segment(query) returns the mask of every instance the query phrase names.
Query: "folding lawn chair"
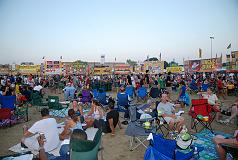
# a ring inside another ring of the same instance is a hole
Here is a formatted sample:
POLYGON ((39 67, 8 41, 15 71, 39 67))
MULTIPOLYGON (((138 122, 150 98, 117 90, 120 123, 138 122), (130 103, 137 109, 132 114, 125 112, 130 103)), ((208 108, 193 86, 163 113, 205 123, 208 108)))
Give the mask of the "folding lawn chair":
POLYGON ((39 110, 43 107, 47 106, 47 103, 43 103, 43 99, 38 91, 33 91, 31 94, 31 103, 32 105, 37 107, 38 111, 39 110))
POLYGON ((123 112, 125 113, 124 118, 128 118, 129 114, 128 116, 129 113, 128 108, 130 105, 129 103, 131 102, 128 100, 128 94, 124 93, 118 93, 117 96, 117 104, 115 108, 115 110, 117 110, 119 112, 123 112))
POLYGON ((1 96, 3 95, 0 96, 1 100, 1 108, 9 108, 10 110, 14 110, 16 107, 15 103, 16 105, 16 96, 1 96))
POLYGON ((138 90, 137 92, 138 96, 138 101, 139 99, 146 100, 147 94, 147 89, 143 86, 141 86, 138 90))
POLYGON ((130 141, 130 148, 129 146, 130 151, 132 151, 137 148, 141 145, 147 148, 146 144, 145 144, 147 136, 151 133, 157 132, 156 131, 156 129, 152 123, 154 119, 155 118, 143 119, 137 119, 137 106, 130 106, 129 109, 130 117, 130 121, 126 129, 125 134, 128 136, 130 136, 129 143, 130 141), (144 122, 149 122, 151 123, 151 127, 147 128, 146 129, 143 125, 144 122))
POLYGON ((89 90, 82 90, 82 97, 80 101, 84 104, 87 103, 91 103, 91 100, 92 98, 89 90))
POLYGON ((191 128, 194 129, 194 127, 197 133, 197 125, 200 124, 204 127, 202 128, 207 128, 209 130, 213 133, 213 130, 211 124, 213 121, 215 117, 212 106, 208 104, 208 103, 207 99, 192 99, 192 105, 189 111, 189 115, 191 116, 191 128))
MULTIPOLYGON (((98 153, 100 149, 101 141, 102 131, 99 129, 95 135, 93 141, 89 140, 84 140, 72 139, 71 137, 70 142, 70 149, 71 147, 70 155, 70 159, 73 160, 97 160, 98 158, 98 153)), ((101 160, 102 158, 102 150, 101 152, 101 160)))
POLYGON ((131 100, 132 98, 133 100, 134 95, 133 97, 134 93, 134 87, 130 85, 126 86, 126 87, 125 91, 127 95, 128 94, 131 100))
POLYGON ((50 110, 51 110, 53 115, 56 116, 62 117, 62 115, 66 116, 66 113, 67 107, 63 107, 61 103, 59 101, 59 97, 57 96, 48 96, 48 106, 50 110))
POLYGON ((172 140, 166 139, 163 138, 163 135, 159 134, 153 134, 152 138, 150 141, 150 145, 146 150, 144 156, 144 160, 188 160, 193 158, 194 157, 199 157, 199 152, 200 152, 204 149, 201 147, 197 147, 196 153, 195 151, 195 147, 191 146, 190 145, 190 149, 186 150, 182 150, 178 148, 176 144, 176 140, 172 140))

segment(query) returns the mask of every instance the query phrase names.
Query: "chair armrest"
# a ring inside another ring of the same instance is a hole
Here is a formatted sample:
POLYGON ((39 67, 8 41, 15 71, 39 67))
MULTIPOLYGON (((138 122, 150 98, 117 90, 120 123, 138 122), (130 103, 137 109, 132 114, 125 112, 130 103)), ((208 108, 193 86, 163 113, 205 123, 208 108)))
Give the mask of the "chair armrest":
POLYGON ((238 149, 238 146, 234 146, 227 144, 221 144, 221 146, 227 147, 231 148, 238 149))

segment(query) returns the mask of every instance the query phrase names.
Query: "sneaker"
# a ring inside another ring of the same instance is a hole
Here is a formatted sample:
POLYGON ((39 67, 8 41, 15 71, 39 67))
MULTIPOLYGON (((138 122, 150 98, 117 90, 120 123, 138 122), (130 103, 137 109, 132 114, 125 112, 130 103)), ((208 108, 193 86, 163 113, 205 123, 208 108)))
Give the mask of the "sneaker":
POLYGON ((231 121, 228 119, 224 120, 220 120, 219 122, 225 124, 227 124, 231 121))

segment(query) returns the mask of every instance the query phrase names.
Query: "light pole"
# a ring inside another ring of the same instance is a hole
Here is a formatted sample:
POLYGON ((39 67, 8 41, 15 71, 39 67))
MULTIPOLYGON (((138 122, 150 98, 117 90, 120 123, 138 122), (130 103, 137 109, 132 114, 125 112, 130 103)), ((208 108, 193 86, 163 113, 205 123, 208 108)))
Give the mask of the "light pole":
POLYGON ((211 41, 211 61, 212 59, 212 41, 214 38, 215 37, 210 37, 211 41))
POLYGON ((213 67, 212 62, 212 40, 215 38, 212 36, 210 37, 211 41, 211 71, 212 69, 212 65, 213 67))

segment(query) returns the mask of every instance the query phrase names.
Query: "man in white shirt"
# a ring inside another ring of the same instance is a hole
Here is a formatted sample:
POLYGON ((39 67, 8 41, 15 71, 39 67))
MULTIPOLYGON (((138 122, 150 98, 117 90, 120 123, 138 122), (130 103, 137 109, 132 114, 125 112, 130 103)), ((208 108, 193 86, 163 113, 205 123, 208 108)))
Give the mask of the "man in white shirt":
POLYGON ((46 140, 44 148, 46 152, 52 151, 58 147, 60 143, 59 136, 59 132, 57 123, 55 119, 49 117, 49 111, 47 108, 43 108, 41 111, 42 120, 40 120, 34 123, 32 127, 27 130, 27 128, 28 127, 24 126, 24 136, 22 140, 22 142, 25 146, 31 150, 35 150, 36 152, 39 148, 39 145, 36 138, 40 134, 44 134, 46 140))
POLYGON ((176 127, 175 131, 176 131, 180 132, 182 128, 182 127, 185 123, 185 121, 183 117, 175 115, 175 111, 174 104, 170 103, 169 101, 168 103, 168 98, 167 94, 162 94, 161 101, 158 105, 157 107, 157 111, 161 111, 163 113, 162 115, 165 121, 168 123, 171 130, 175 127, 175 124, 177 124, 176 127))
POLYGON ((35 91, 42 92, 40 91, 44 88, 39 84, 41 83, 37 83, 37 85, 32 89, 35 91))

